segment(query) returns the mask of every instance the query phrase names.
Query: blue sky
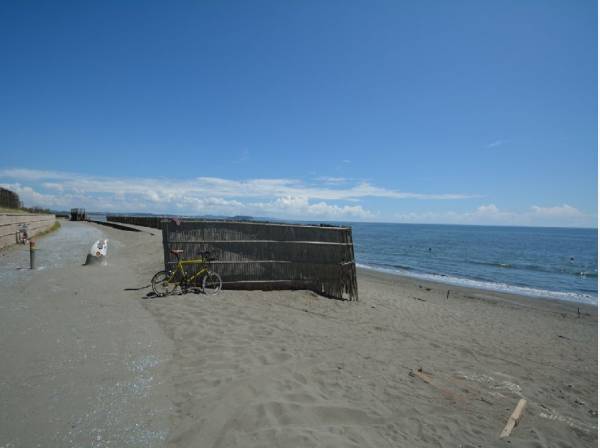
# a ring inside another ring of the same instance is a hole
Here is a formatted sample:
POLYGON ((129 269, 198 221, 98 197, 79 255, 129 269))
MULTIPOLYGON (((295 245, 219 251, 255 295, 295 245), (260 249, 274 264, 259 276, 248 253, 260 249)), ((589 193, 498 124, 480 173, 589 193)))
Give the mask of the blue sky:
POLYGON ((0 8, 0 184, 18 191, 27 205, 119 211, 270 216, 290 219, 582 226, 597 225, 597 6, 595 1, 532 1, 447 1, 157 2, 3 2, 0 8))

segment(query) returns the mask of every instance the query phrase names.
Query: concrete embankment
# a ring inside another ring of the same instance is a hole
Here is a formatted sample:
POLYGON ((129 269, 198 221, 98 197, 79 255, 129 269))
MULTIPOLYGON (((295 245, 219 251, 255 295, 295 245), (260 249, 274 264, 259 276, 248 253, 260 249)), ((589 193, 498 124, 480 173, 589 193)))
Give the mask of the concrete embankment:
POLYGON ((28 214, 6 213, 8 214, 0 214, 0 249, 13 244, 17 243, 17 233, 21 225, 26 224, 29 237, 34 236, 51 228, 56 221, 55 215, 49 214, 38 215, 28 214))

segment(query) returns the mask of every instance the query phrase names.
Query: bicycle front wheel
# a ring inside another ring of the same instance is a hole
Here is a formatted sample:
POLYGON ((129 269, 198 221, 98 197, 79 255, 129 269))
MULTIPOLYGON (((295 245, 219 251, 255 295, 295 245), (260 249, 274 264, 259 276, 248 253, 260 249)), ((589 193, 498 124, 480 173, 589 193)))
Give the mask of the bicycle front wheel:
POLYGON ((210 271, 204 276, 202 283, 202 289, 205 294, 212 295, 217 294, 221 290, 222 286, 222 281, 220 276, 216 272, 210 271))
POLYGON ((177 285, 173 282, 169 282, 171 275, 165 271, 160 271, 154 275, 151 282, 152 288, 155 294, 160 297, 168 295, 172 293, 175 289, 177 285))

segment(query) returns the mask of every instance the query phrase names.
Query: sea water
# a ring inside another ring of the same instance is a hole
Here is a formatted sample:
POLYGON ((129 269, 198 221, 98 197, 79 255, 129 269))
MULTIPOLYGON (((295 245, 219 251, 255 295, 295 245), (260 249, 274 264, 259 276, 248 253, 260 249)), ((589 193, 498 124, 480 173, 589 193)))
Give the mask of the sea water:
MULTIPOLYGON (((533 296, 580 302, 597 305, 598 290, 597 285, 597 229, 591 229, 454 225, 413 224, 344 223, 352 227, 356 260, 359 267, 399 274, 456 285, 494 290, 533 296)), ((93 219, 106 221, 106 215, 99 213, 94 215, 93 219)))
POLYGON ((597 229, 479 226, 407 224, 352 223, 356 259, 358 266, 387 272, 403 274, 447 283, 592 304, 597 304, 597 229))

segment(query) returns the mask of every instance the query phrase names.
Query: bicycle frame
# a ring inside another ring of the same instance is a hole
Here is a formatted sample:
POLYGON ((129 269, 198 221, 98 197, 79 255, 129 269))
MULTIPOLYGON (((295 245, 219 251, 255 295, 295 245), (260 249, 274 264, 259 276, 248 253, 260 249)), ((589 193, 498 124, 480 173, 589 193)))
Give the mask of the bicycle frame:
POLYGON ((179 259, 175 268, 172 272, 167 281, 170 283, 180 283, 180 284, 191 283, 199 277, 204 275, 208 272, 207 263, 205 259, 201 258, 202 259, 197 259, 183 260, 179 259), (202 267, 196 272, 189 276, 188 276, 186 272, 185 267, 191 265, 198 265, 202 267), (178 282, 174 281, 179 271, 181 274, 181 280, 178 282))

